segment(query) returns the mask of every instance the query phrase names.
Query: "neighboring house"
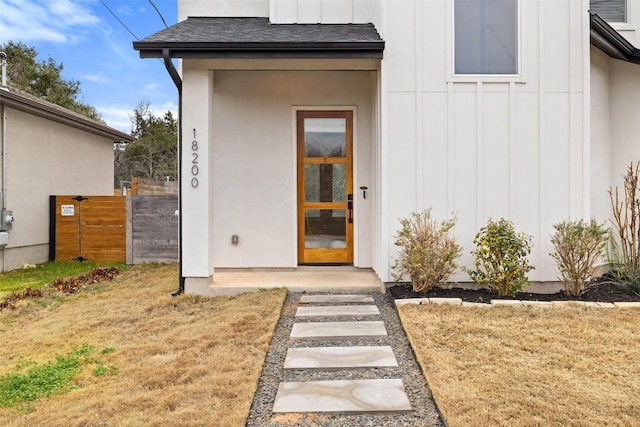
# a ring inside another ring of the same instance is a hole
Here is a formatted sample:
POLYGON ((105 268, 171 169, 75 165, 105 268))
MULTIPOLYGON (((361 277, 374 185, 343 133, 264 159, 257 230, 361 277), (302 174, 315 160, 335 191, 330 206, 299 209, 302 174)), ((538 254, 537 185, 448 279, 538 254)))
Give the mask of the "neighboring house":
POLYGON ((129 135, 12 87, 0 87, 0 143, 2 158, 0 169, 2 221, 0 227, 0 262, 0 271, 7 271, 22 267, 26 263, 42 263, 49 260, 49 195, 113 195, 113 142, 130 141, 134 139, 129 135), (9 212, 14 217, 15 222, 5 220, 9 212))
MULTIPOLYGON (((640 159, 640 147, 634 138, 640 133, 640 70, 636 50, 640 10, 635 2, 603 0, 596 6, 612 23, 590 14, 587 0, 218 0, 214 1, 178 0, 179 23, 133 44, 143 58, 163 58, 181 92, 182 160, 182 270, 187 292, 197 293, 211 282, 215 268, 274 267, 294 268, 302 264, 346 264, 373 269, 382 281, 390 281, 398 219, 430 206, 437 218, 458 217, 456 233, 464 248, 463 265, 472 266, 473 237, 489 218, 505 217, 534 238, 532 281, 556 281, 558 272, 550 255, 552 225, 566 219, 593 218, 604 222, 610 215, 607 189, 619 184, 627 162, 640 159), (170 58, 181 58, 181 81, 170 62, 170 58)), ((460 271, 455 280, 466 281, 470 278, 460 271)))

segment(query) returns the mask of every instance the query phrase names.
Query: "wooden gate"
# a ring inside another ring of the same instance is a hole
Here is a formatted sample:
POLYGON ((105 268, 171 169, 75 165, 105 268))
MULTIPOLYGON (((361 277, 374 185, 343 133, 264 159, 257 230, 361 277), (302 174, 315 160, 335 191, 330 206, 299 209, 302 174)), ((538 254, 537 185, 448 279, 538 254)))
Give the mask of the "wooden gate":
POLYGON ((125 197, 119 196, 50 196, 50 260, 63 261, 122 262, 126 261, 126 204, 125 197))

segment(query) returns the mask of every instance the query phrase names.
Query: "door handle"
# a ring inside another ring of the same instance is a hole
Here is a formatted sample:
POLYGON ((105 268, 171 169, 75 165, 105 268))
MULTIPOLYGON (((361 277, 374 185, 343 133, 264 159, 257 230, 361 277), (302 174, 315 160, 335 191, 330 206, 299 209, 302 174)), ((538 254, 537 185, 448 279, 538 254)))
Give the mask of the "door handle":
POLYGON ((348 194, 347 197, 347 207, 349 211, 348 223, 353 223, 352 210, 353 212, 353 194, 348 194))

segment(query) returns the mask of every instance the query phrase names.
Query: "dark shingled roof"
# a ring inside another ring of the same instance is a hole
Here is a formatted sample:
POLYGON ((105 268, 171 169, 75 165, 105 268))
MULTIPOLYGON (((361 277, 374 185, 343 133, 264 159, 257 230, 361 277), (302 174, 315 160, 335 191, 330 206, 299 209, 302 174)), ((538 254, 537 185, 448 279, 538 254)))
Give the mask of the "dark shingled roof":
POLYGON ((189 18, 133 44, 135 49, 140 51, 141 58, 162 57, 164 49, 168 49, 171 57, 203 58, 262 57, 382 58, 384 43, 373 24, 271 24, 268 18, 256 17, 189 17, 189 18))

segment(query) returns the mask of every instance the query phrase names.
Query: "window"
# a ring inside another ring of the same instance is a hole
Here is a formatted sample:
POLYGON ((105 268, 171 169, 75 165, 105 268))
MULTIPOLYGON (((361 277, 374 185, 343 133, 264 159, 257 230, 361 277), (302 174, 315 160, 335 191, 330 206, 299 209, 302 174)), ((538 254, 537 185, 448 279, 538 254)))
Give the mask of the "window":
POLYGON ((597 14, 608 22, 614 22, 619 23, 626 22, 626 0, 590 0, 590 11, 597 14))
POLYGON ((519 73, 518 66, 518 0, 454 0, 454 12, 455 74, 470 74, 513 75, 519 73))

